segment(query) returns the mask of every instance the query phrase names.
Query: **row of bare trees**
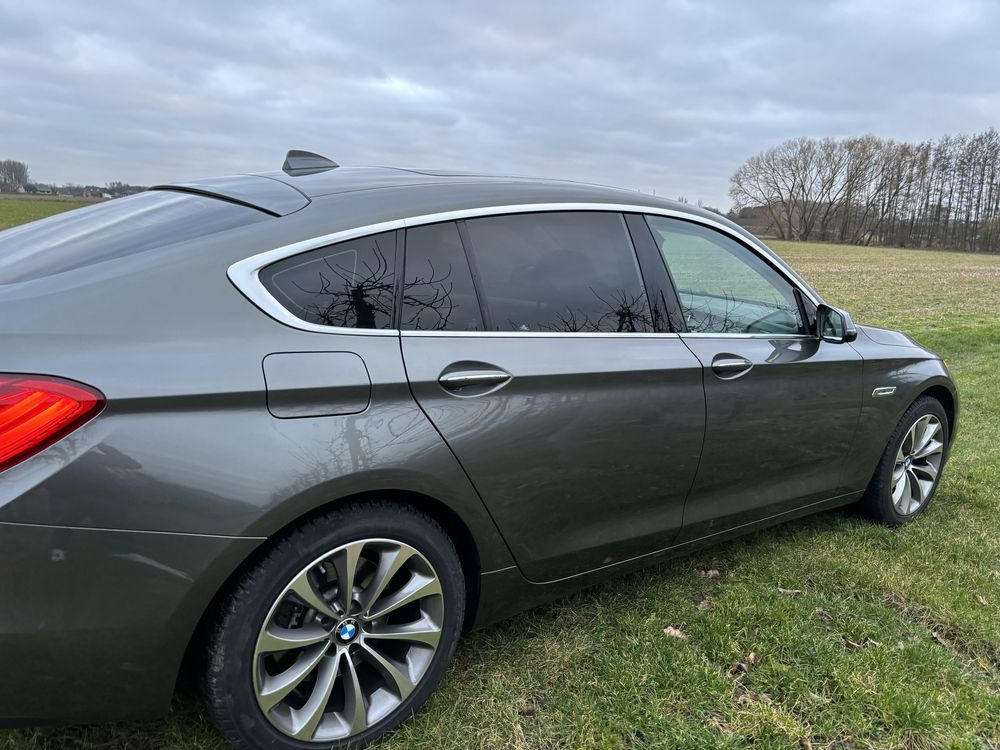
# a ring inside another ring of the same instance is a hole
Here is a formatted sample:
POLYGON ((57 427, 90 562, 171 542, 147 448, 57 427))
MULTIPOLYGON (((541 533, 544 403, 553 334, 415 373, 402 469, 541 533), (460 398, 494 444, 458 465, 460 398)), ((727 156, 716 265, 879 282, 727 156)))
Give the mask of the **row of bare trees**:
POLYGON ((739 217, 784 239, 831 241, 856 244, 946 248, 982 252, 1000 252, 1000 133, 992 128, 976 135, 947 135, 935 141, 904 143, 871 135, 841 139, 795 138, 749 158, 731 177, 730 194, 739 217))

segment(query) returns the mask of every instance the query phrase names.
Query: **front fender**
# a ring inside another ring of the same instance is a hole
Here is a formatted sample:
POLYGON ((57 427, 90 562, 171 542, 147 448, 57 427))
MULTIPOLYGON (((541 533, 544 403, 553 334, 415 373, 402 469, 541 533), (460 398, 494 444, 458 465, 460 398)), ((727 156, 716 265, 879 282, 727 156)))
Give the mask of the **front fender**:
POLYGON ((867 485, 884 451, 890 436, 905 412, 918 397, 932 389, 944 389, 951 397, 951 420, 949 433, 953 440, 957 425, 959 394, 944 362, 934 354, 918 346, 905 347, 885 344, 861 337, 852 345, 864 358, 862 382, 862 403, 856 439, 848 467, 852 473, 851 484, 861 490, 867 485), (890 395, 878 395, 878 389, 895 388, 890 395))

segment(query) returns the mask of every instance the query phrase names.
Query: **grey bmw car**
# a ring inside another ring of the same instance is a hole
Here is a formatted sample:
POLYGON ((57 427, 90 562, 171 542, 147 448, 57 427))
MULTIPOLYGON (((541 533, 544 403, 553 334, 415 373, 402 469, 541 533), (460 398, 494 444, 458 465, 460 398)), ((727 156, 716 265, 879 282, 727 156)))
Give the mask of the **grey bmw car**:
POLYGON ((196 671, 211 718, 238 748, 357 747, 394 728, 420 707, 440 679, 462 633, 613 574, 798 516, 851 503, 878 522, 898 526, 924 511, 933 496, 956 429, 959 399, 943 360, 902 333, 859 325, 830 305, 758 239, 715 213, 633 192, 570 182, 386 168, 347 168, 308 152, 290 152, 281 171, 167 185, 0 232, 0 721, 6 724, 102 721, 153 716, 167 709, 183 663, 196 671))

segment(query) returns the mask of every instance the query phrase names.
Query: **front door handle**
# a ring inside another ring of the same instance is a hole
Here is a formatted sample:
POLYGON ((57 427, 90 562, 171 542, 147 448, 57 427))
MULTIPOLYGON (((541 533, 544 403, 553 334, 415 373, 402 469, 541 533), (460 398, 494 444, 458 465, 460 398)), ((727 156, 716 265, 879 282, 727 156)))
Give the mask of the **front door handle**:
POLYGON ((474 386, 481 387, 492 387, 504 384, 511 380, 511 375, 503 370, 471 369, 447 372, 441 375, 437 381, 444 389, 453 390, 474 386))
POLYGON ((719 377, 723 379, 732 379, 740 376, 748 371, 753 367, 753 363, 748 359, 734 355, 725 354, 721 354, 712 359, 712 370, 719 377))

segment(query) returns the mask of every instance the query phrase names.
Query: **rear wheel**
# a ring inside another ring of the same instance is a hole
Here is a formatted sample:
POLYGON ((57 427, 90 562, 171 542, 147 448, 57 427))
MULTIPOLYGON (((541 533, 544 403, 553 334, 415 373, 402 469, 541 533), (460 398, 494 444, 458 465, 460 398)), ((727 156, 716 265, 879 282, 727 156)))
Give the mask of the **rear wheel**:
POLYGON ((860 503, 862 511, 872 519, 894 527, 910 520, 927 507, 936 491, 947 455, 949 440, 947 416, 941 404, 934 398, 923 396, 913 403, 903 416, 891 437, 884 454, 860 503))
POLYGON ((442 675, 457 645, 464 615, 465 585, 461 565, 451 540, 433 520, 412 508, 388 503, 353 504, 307 522, 280 539, 229 595, 211 637, 204 689, 209 711, 221 731, 237 748, 251 749, 360 747, 396 727, 421 706, 442 675))

